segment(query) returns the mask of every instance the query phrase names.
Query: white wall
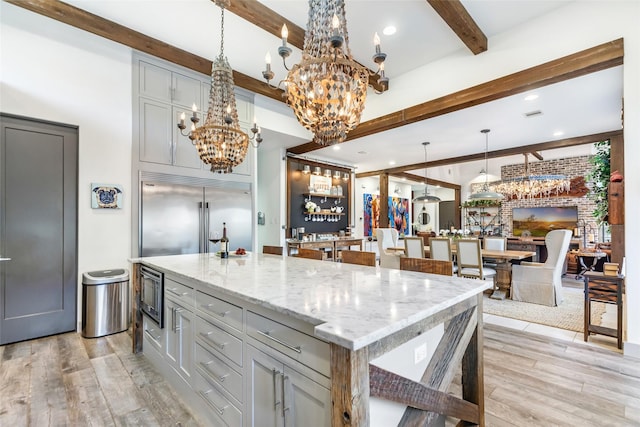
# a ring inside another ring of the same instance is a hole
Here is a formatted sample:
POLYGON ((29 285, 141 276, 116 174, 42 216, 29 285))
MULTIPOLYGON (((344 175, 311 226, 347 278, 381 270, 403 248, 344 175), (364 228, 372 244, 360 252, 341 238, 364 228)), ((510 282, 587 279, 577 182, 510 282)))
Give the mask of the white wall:
POLYGON ((78 219, 78 320, 80 323, 81 272, 110 268, 127 268, 130 251, 131 216, 131 145, 132 139, 131 54, 129 49, 98 37, 17 7, 1 2, 0 7, 1 24, 0 37, 1 82, 0 87, 0 111, 30 117, 79 126, 78 219), (119 184, 124 188, 124 208, 120 210, 99 210, 90 208, 90 186, 92 182, 119 184))
POLYGON ((265 225, 257 225, 257 232, 258 243, 255 252, 262 252, 262 245, 279 246, 284 246, 286 251, 284 223, 286 216, 286 161, 282 160, 286 153, 284 149, 274 149, 268 150, 261 147, 258 151, 258 173, 257 202, 256 211, 265 213, 265 225))

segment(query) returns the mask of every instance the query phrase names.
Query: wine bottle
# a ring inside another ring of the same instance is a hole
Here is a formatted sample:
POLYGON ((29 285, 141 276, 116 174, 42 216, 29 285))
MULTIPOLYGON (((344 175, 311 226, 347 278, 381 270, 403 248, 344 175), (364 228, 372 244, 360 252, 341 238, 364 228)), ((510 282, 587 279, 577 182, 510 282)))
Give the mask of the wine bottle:
POLYGON ((220 244, 221 258, 228 258, 229 254, 229 240, 227 236, 226 223, 223 222, 223 234, 221 239, 220 240, 220 244))

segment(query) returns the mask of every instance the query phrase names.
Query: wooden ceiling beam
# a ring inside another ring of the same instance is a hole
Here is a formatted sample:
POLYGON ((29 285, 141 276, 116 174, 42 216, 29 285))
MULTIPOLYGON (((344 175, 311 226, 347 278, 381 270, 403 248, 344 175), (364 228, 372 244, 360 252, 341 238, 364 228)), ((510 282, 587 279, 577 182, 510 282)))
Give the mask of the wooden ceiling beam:
MULTIPOLYGON (((397 178, 401 178, 414 182, 421 184, 425 184, 425 178, 421 176, 405 172, 390 174, 389 175, 397 178)), ((426 184, 433 186, 440 186, 440 187, 460 190, 461 186, 458 184, 451 183, 430 178, 426 178, 426 184)))
MULTIPOLYGON (((110 40, 140 51, 207 75, 211 74, 212 61, 183 50, 114 22, 98 16, 60 1, 52 0, 4 0, 9 3, 110 40)), ((233 70, 234 85, 281 102, 283 101, 282 90, 275 90, 269 87, 263 82, 233 70)))
MULTIPOLYGON (((389 130, 474 106, 570 79, 623 64, 624 47, 622 39, 617 39, 540 65, 487 82, 370 120, 362 123, 348 134, 347 141, 389 130)), ((303 144, 287 150, 291 152, 301 154, 324 147, 317 144, 303 144)))
MULTIPOLYGON (((265 6, 257 0, 233 0, 229 6, 228 10, 238 16, 281 39, 281 34, 282 24, 287 24, 288 36, 287 43, 303 51, 305 33, 304 29, 265 6)), ((378 91, 385 91, 386 89, 378 83, 378 75, 370 74, 368 84, 378 91)), ((375 73, 371 69, 370 73, 375 73)))
POLYGON ((430 5, 456 34, 467 47, 476 55, 486 51, 488 47, 487 37, 478 26, 471 16, 459 0, 426 0, 430 5))
POLYGON ((537 158, 539 161, 543 161, 544 159, 542 155, 538 152, 536 151, 532 151, 530 154, 537 158))
MULTIPOLYGON (((496 158, 547 150, 570 147, 580 145, 598 142, 611 139, 622 135, 622 130, 616 130, 595 134, 552 141, 545 142, 523 146, 491 151, 487 152, 487 159, 496 158)), ((356 174, 356 178, 361 178, 375 176, 384 173, 395 176, 406 171, 443 166, 485 159, 485 152, 479 153, 419 163, 381 170, 365 172, 356 174)))

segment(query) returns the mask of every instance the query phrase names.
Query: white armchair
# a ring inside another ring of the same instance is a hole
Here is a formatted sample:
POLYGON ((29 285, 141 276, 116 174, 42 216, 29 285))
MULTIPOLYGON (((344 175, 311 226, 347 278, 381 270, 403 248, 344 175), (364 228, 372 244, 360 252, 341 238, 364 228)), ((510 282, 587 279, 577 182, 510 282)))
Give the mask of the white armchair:
POLYGON ((572 233, 570 230, 553 230, 546 235, 545 239, 548 255, 545 263, 523 262, 519 265, 512 265, 512 282, 511 291, 513 300, 528 302, 551 306, 556 306, 562 302, 562 271, 565 259, 569 246, 572 233))
POLYGON ((385 249, 397 246, 398 234, 397 230, 390 228, 376 228, 376 234, 378 247, 380 260, 380 267, 399 269, 400 267, 400 255, 394 251, 388 251, 385 249))

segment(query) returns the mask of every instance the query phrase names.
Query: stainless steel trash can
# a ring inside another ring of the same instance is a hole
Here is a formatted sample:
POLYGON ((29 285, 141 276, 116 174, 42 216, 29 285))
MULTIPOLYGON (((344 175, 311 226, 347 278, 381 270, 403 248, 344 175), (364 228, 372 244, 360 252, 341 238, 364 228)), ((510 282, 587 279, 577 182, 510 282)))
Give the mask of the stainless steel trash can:
POLYGON ((83 287, 82 336, 89 338, 99 337, 123 331, 129 327, 129 272, 123 269, 108 270, 87 272, 83 274, 83 287))

